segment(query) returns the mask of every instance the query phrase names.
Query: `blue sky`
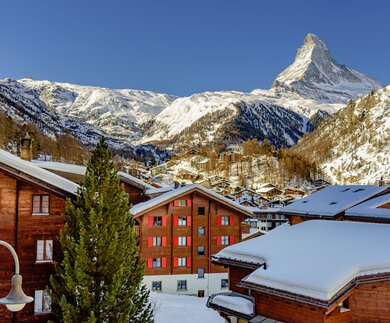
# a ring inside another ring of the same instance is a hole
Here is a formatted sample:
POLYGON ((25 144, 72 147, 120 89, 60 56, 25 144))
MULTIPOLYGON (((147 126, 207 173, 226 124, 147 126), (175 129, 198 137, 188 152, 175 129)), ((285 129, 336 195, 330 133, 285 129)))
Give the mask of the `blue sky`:
POLYGON ((336 60, 380 80, 385 85, 390 84, 390 44, 389 40, 390 22, 388 16, 390 5, 388 1, 324 1, 198 0, 194 1, 186 0, 122 0, 91 1, 81 0, 13 0, 2 2, 0 6, 0 77, 20 78, 29 76, 40 79, 116 88, 128 88, 149 90, 180 95, 188 95, 197 92, 219 90, 233 90, 250 91, 256 88, 269 88, 277 74, 290 64, 308 32, 317 34, 327 45, 336 60))

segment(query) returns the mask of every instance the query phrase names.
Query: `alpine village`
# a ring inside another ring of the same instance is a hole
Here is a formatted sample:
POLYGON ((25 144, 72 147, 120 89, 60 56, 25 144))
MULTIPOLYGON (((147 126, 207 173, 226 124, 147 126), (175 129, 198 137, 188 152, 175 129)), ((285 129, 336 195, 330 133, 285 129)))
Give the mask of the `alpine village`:
POLYGON ((0 80, 0 323, 21 322, 218 322, 241 323, 282 322, 373 322, 390 322, 390 87, 335 60, 327 46, 318 36, 309 33, 304 38, 292 63, 274 79, 271 88, 243 92, 237 91, 203 92, 181 97, 149 91, 104 88, 26 78, 0 80))

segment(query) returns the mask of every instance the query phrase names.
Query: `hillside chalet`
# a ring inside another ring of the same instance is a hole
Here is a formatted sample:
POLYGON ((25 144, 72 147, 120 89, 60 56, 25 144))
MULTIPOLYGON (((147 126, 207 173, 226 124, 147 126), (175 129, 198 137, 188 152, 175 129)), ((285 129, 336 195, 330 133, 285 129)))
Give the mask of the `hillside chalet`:
POLYGON ((130 210, 138 225, 140 249, 140 253, 146 262, 144 281, 151 290, 169 293, 189 294, 203 296, 222 291, 227 289, 227 269, 210 263, 208 258, 225 247, 241 241, 241 223, 247 218, 252 216, 251 210, 236 203, 200 185, 194 184, 175 189, 162 194, 146 202, 139 203, 130 210))
MULTIPOLYGON (((50 313, 51 309, 50 298, 45 291, 50 276, 53 272, 53 261, 59 260, 60 250, 58 236, 64 222, 63 215, 67 198, 74 198, 78 187, 75 183, 41 168, 27 160, 23 160, 0 149, 0 239, 10 243, 16 251, 19 257, 21 274, 23 278, 23 288, 26 294, 35 298, 34 302, 26 305, 23 311, 14 314, 13 318, 11 313, 4 306, 0 306, 0 322, 46 322, 51 318, 50 313)), ((14 262, 11 254, 4 248, 0 248, 1 259, 0 274, 0 293, 4 296, 9 290, 14 268, 14 262)), ((28 153, 22 150, 22 156, 28 159, 32 156, 28 153)))
POLYGON ((229 267, 229 292, 212 295, 208 301, 208 306, 216 310, 230 322, 306 322, 390 322, 390 258, 388 250, 390 243, 390 225, 383 224, 345 221, 312 220, 293 225, 283 225, 265 235, 226 248, 213 256, 213 263, 229 267))

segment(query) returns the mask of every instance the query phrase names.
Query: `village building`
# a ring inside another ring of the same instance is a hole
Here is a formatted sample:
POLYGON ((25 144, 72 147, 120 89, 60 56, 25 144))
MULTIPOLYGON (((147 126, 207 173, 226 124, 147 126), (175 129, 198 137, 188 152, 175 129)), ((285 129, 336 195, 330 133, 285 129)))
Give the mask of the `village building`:
POLYGON ((232 195, 237 203, 248 206, 252 206, 255 207, 265 203, 268 202, 268 199, 264 198, 262 195, 255 191, 248 188, 243 188, 232 194, 232 195))
POLYGON ((260 231, 265 232, 271 231, 272 230, 279 226, 288 221, 288 220, 284 214, 280 214, 279 211, 282 209, 279 207, 266 207, 262 208, 257 208, 253 210, 253 219, 257 219, 257 227, 260 231))
MULTIPOLYGON (((85 166, 62 163, 54 162, 50 162, 32 161, 33 164, 43 169, 47 170, 79 184, 82 184, 86 170, 85 166)), ((124 186, 125 190, 128 195, 130 203, 134 205, 141 202, 145 201, 149 199, 145 194, 146 190, 155 188, 150 184, 145 182, 133 176, 122 171, 119 171, 118 174, 121 182, 124 186)))
POLYGON ((247 218, 252 216, 251 210, 236 203, 200 185, 194 184, 177 188, 162 194, 146 202, 133 206, 130 212, 135 218, 139 234, 140 254, 146 263, 144 281, 151 290, 156 291, 203 296, 222 291, 227 289, 227 269, 210 263, 209 258, 227 246, 240 242, 242 234, 241 223, 247 218))
POLYGON ((260 194, 264 197, 268 199, 273 199, 277 197, 281 197, 283 195, 283 191, 274 185, 270 183, 266 183, 256 189, 256 192, 260 194))
MULTIPOLYGON (((390 244, 390 225, 374 223, 324 220, 310 220, 294 225, 285 224, 261 237, 251 239, 226 248, 212 257, 212 263, 229 268, 229 292, 215 294, 209 297, 207 306, 216 310, 229 322, 386 322, 390 321, 390 260, 388 248, 390 244)), ((390 215, 389 208, 386 215, 390 215)))
MULTIPOLYGON (((78 187, 74 182, 43 169, 31 162, 31 153, 22 149, 21 156, 27 160, 22 159, 2 150, 0 152, 0 239, 5 241, 12 245, 18 255, 20 263, 20 271, 23 278, 23 288, 26 294, 35 298, 34 302, 26 305, 23 311, 13 314, 3 306, 0 307, 0 322, 46 322, 51 318, 51 301, 45 290, 49 282, 49 278, 54 270, 53 262, 60 260, 60 248, 58 238, 59 233, 64 223, 63 215, 67 198, 75 198, 78 187)), ((14 271, 14 263, 12 255, 3 247, 0 251, 1 262, 0 271, 0 291, 3 296, 9 291, 11 278, 14 271)))
POLYGON ((284 197, 287 198, 291 197, 296 199, 301 198, 306 195, 307 195, 307 192, 301 189, 293 187, 286 187, 288 188, 284 188, 284 197))
MULTIPOLYGON (((281 214, 288 218, 290 224, 294 224, 313 219, 321 219, 344 220, 346 211, 357 205, 390 192, 390 186, 360 185, 341 185, 339 186, 330 186, 294 202, 279 210, 279 214, 281 214)), ((353 218, 349 216, 348 220, 353 220, 353 218)), ((368 217, 365 221, 371 221, 368 217)))

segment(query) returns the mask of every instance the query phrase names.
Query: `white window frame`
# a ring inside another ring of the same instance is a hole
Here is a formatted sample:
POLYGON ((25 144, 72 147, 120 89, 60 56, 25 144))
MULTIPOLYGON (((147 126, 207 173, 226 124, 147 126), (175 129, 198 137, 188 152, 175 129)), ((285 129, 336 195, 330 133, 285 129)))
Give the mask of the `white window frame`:
POLYGON ((185 216, 179 216, 178 219, 178 226, 187 226, 187 217, 185 216))
POLYGON ((34 297, 34 313, 37 314, 42 314, 51 313, 51 298, 49 294, 48 294, 46 290, 35 290, 34 297))
POLYGON ((187 200, 186 200, 180 199, 182 200, 178 200, 178 206, 187 206, 187 200))
POLYGON ((161 227, 162 225, 162 216, 154 216, 153 219, 153 226, 156 227, 161 227), (157 219, 160 218, 160 220, 157 219))
POLYGON ((177 283, 177 290, 179 291, 183 291, 187 290, 188 286, 187 285, 187 280, 178 280, 177 283), (178 288, 182 286, 183 286, 184 285, 184 288, 178 288), (184 281, 184 284, 183 283, 184 281))
POLYGON ((205 269, 203 268, 198 268, 198 273, 197 271, 198 275, 198 278, 202 278, 201 279, 205 278, 205 269))
POLYGON ((50 195, 46 194, 34 194, 32 198, 32 215, 49 215, 50 209, 50 195), (44 203, 48 205, 44 207, 44 203))
POLYGON ((158 246, 162 246, 162 237, 153 237, 153 246, 158 247, 158 246))
POLYGON ((162 291, 162 281, 152 281, 152 291, 162 291))
POLYGON ((161 268, 162 266, 161 258, 152 258, 152 268, 161 268))
POLYGON ((178 239, 178 246, 187 246, 187 237, 185 236, 179 236, 178 239))
POLYGON ((221 216, 221 225, 226 226, 230 226, 230 216, 221 216))
POLYGON ((205 234, 205 227, 203 226, 198 226, 198 236, 204 236, 205 234), (204 232, 202 233, 204 234, 200 234, 200 231, 204 232))
POLYGON ((53 240, 37 240, 36 249, 36 261, 37 263, 46 262, 53 262, 53 240))
POLYGON ((230 236, 221 236, 221 245, 224 245, 225 246, 230 244, 230 236))
POLYGON ((187 261, 186 257, 178 257, 178 267, 186 267, 187 265, 187 261))

